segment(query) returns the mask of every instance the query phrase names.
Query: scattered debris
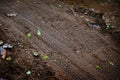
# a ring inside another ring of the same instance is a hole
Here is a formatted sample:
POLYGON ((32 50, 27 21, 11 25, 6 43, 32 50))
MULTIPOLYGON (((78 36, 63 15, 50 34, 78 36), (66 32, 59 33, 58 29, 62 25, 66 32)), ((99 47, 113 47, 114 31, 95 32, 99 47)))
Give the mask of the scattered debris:
POLYGON ((12 49, 14 47, 10 44, 6 43, 4 45, 4 43, 1 39, 0 42, 0 55, 2 55, 3 60, 5 58, 7 53, 6 49, 12 49))
POLYGON ((24 48, 24 45, 21 43, 19 42, 17 43, 19 47, 24 48))
POLYGON ((32 37, 32 34, 28 33, 27 32, 27 37, 30 38, 32 37))
POLYGON ((2 46, 4 49, 12 49, 14 47, 10 44, 7 43, 2 46))
POLYGON ((114 65, 114 63, 110 61, 109 62, 110 65, 114 65))
POLYGON ((3 60, 6 56, 6 50, 4 48, 0 47, 0 55, 2 55, 3 60))
POLYGON ((44 60, 48 60, 46 59, 50 58, 46 55, 44 55, 43 58, 44 60))
POLYGON ((102 12, 94 10, 95 9, 92 9, 86 8, 82 6, 80 7, 74 7, 74 11, 79 14, 89 15, 95 18, 102 18, 103 14, 102 12))
POLYGON ((30 75, 31 73, 31 71, 29 69, 26 73, 26 75, 30 75))
POLYGON ((18 45, 22 48, 24 48, 24 46, 22 44, 18 45))
POLYGON ((97 65, 96 68, 97 69, 101 69, 101 67, 97 65))
POLYGON ((17 16, 17 13, 7 13, 6 15, 9 17, 13 17, 17 16))
POLYGON ((11 61, 12 59, 10 56, 6 58, 7 61, 11 61))

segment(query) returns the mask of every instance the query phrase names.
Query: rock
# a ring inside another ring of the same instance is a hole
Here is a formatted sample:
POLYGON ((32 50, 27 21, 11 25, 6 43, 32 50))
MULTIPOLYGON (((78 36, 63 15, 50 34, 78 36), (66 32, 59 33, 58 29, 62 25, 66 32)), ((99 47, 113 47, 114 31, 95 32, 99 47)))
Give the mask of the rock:
POLYGON ((96 24, 92 24, 92 28, 98 29, 102 28, 100 26, 96 24))
POLYGON ((30 75, 31 73, 31 71, 29 69, 26 73, 26 75, 30 75))
POLYGON ((6 49, 8 49, 6 48, 10 49, 14 47, 10 44, 7 43, 2 46, 2 47, 6 49))
POLYGON ((39 30, 37 30, 37 35, 40 36, 41 35, 41 31, 39 30))
POLYGON ((8 30, 8 27, 5 27, 7 28, 3 28, 6 30, 8 30))
POLYGON ((9 17, 13 17, 17 16, 17 13, 7 13, 6 15, 9 17))

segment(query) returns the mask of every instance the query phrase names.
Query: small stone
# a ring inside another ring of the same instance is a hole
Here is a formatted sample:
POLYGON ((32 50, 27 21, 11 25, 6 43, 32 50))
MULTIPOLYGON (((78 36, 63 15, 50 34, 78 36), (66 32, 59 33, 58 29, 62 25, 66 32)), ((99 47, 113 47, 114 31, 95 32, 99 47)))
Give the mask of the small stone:
POLYGON ((36 58, 37 56, 38 58, 39 54, 38 52, 34 52, 33 54, 36 58))
POLYGON ((92 24, 92 28, 98 29, 102 28, 100 26, 96 24, 92 24))
POLYGON ((81 52, 77 50, 76 52, 77 54, 81 52))
POLYGON ((41 35, 41 31, 39 30, 37 30, 37 35, 40 36, 41 35))
POLYGON ((6 28, 3 29, 8 30, 7 26, 6 28))
POLYGON ((60 7, 61 7, 61 5, 57 5, 60 7))
POLYGON ((43 21, 40 22, 43 24, 45 24, 45 22, 43 21))
POLYGON ((5 44, 1 47, 5 48, 9 48, 10 49, 14 47, 10 44, 6 44, 8 43, 5 44))
POLYGON ((85 18, 85 21, 91 21, 89 19, 85 18))
POLYGON ((31 71, 29 70, 25 73, 28 75, 32 74, 31 73, 31 71))
POLYGON ((7 13, 6 15, 9 17, 13 17, 17 16, 17 13, 7 13))
POLYGON ((95 11, 95 9, 90 9, 93 11, 95 11))

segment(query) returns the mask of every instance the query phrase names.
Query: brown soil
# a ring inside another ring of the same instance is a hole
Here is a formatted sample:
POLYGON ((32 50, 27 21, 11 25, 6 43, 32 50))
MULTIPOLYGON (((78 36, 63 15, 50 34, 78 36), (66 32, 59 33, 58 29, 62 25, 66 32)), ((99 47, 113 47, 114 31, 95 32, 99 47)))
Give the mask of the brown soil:
MULTIPOLYGON (((73 6, 67 4, 56 0, 46 1, 48 0, 19 0, 19 3, 15 0, 2 0, 4 1, 0 1, 0 24, 2 24, 0 27, 0 40, 2 40, 7 43, 14 45, 14 47, 12 50, 8 50, 9 54, 6 56, 11 56, 12 60, 11 61, 7 61, 0 58, 0 78, 6 78, 9 80, 120 80, 120 48, 112 38, 111 34, 106 33, 102 33, 101 30, 97 30, 89 27, 85 22, 83 18, 93 19, 94 20, 91 16, 87 15, 82 15, 85 17, 83 17, 79 14, 74 11, 73 6), (9 17, 5 15, 8 13, 15 13, 19 14, 15 17, 9 17), (40 54, 38 58, 33 57, 33 52, 37 52, 40 54), (40 29, 42 33, 40 37, 37 36, 36 33, 38 29, 40 29), (46 60, 42 59, 43 54, 44 55, 48 55, 50 59, 46 60), (32 34, 32 36, 30 39, 26 36, 28 32, 32 34), (31 74, 26 76, 25 72, 29 70, 30 70, 31 74), (100 69, 96 69, 97 64, 98 65, 102 68, 100 69), (110 61, 114 63, 114 65, 109 64, 110 61), (8 28, 7 30, 4 28, 8 28), (23 47, 20 46, 23 45, 23 47)), ((116 24, 117 26, 120 24, 116 24)))

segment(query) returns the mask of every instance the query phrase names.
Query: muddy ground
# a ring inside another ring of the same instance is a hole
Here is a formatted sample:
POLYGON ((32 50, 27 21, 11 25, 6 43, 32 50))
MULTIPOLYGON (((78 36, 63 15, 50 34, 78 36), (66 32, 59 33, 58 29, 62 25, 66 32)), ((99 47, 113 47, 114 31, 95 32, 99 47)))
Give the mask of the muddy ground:
MULTIPOLYGON (((120 38, 119 34, 119 22, 117 24, 115 20, 119 21, 119 7, 115 4, 107 3, 103 3, 102 5, 111 7, 106 9, 100 8, 95 7, 101 5, 92 6, 95 10, 94 13, 104 13, 104 15, 115 10, 114 13, 110 13, 109 16, 117 14, 117 17, 110 23, 115 25, 117 29, 103 30, 106 25, 106 19, 102 20, 102 18, 96 19, 99 21, 103 20, 104 25, 100 25, 102 29, 96 29, 90 26, 89 25, 91 20, 96 21, 94 17, 90 15, 85 15, 74 9, 79 7, 77 6, 69 5, 69 4, 55 0, 4 0, 0 0, 0 39, 6 43, 10 43, 15 47, 11 50, 7 50, 9 54, 7 55, 12 57, 12 61, 7 61, 4 59, 0 58, 0 78, 4 78, 8 80, 120 80, 120 51, 119 42, 120 38), (6 14, 8 13, 17 13, 17 16, 13 17, 8 17, 6 14), (39 53, 39 57, 37 58, 33 56, 34 51, 39 53), (42 57, 47 54, 50 57, 45 61, 42 57), (38 37, 36 33, 39 28, 42 34, 38 37), (26 37, 27 33, 31 33, 32 37, 30 38, 26 37), (30 75, 25 75, 28 70, 32 71, 30 75), (114 34, 113 36, 114 32, 118 32, 116 37, 114 34), (100 66, 100 68, 96 70, 96 66, 100 66), (111 61, 114 64, 110 64, 111 61)), ((85 6, 91 9, 92 2, 91 5, 85 6)))

